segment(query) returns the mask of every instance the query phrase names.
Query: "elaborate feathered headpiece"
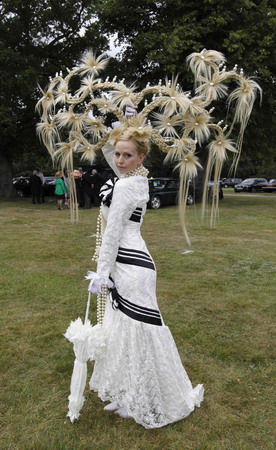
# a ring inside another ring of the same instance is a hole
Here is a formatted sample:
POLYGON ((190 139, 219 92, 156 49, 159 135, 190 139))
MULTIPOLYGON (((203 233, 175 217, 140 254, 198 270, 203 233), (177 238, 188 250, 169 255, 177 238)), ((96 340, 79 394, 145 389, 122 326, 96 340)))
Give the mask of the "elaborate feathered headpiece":
MULTIPOLYGON (((148 85, 138 93, 134 85, 127 86, 123 80, 117 82, 115 76, 111 82, 108 76, 104 81, 96 76, 105 68, 108 60, 104 55, 96 57, 91 50, 85 53, 78 66, 69 71, 65 78, 61 72, 52 79, 37 104, 37 109, 41 116, 41 121, 37 126, 38 133, 53 158, 59 160, 63 169, 73 170, 73 154, 82 154, 82 159, 92 163, 96 151, 102 148, 108 140, 113 146, 123 133, 130 138, 135 135, 139 139, 153 142, 167 154, 166 159, 174 162, 180 170, 182 207, 182 212, 185 207, 189 181, 196 176, 200 163, 195 153, 197 143, 201 146, 209 141, 207 148, 209 153, 205 180, 204 199, 207 195, 207 182, 214 169, 214 189, 211 222, 215 220, 218 202, 218 182, 223 164, 229 152, 235 152, 234 165, 237 163, 241 149, 243 133, 248 121, 258 90, 261 94, 261 87, 250 78, 245 78, 242 69, 237 74, 237 67, 227 72, 224 55, 217 51, 204 49, 199 53, 192 53, 187 59, 195 78, 195 97, 189 92, 183 91, 175 78, 152 86, 148 85), (215 101, 226 96, 229 105, 235 103, 235 111, 233 121, 227 133, 227 125, 222 128, 222 121, 216 123, 212 121, 210 105, 215 101), (236 146, 229 138, 229 134, 236 122, 240 128, 236 146), (228 97, 228 85, 229 80, 236 83, 236 88, 228 97), (110 126, 114 122, 119 122, 120 126, 114 129, 110 126)), ((187 240, 188 238, 182 213, 182 222, 187 240)))

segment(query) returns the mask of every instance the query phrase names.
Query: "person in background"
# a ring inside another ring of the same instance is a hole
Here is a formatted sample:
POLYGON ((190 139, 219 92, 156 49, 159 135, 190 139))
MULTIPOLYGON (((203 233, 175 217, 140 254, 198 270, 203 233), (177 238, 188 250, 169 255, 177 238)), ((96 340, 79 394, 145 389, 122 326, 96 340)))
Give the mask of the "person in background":
MULTIPOLYGON (((81 174, 79 170, 77 169, 76 169, 71 172, 71 175, 74 179, 75 187, 76 191, 77 203, 80 208, 82 204, 82 193, 81 178, 81 174)), ((70 198, 70 202, 73 202, 70 204, 74 204, 73 200, 71 200, 74 198, 74 189, 72 189, 73 192, 70 191, 70 195, 72 196, 72 199, 70 198)))
POLYGON ((36 170, 34 170, 30 178, 30 184, 32 196, 32 203, 34 204, 38 203, 39 205, 41 202, 41 195, 42 183, 41 179, 38 175, 38 171, 36 170))
POLYGON ((84 196, 83 183, 83 176, 85 172, 84 171, 82 167, 78 167, 77 171, 78 170, 80 174, 79 183, 79 196, 78 194, 79 207, 81 207, 81 208, 85 206, 84 196))
POLYGON ((45 178, 42 172, 40 170, 38 173, 39 178, 40 176, 41 182, 40 191, 40 195, 42 203, 45 203, 43 188, 45 183, 45 178))
POLYGON ((103 183, 102 177, 98 174, 97 169, 92 169, 91 185, 92 187, 92 195, 95 207, 96 206, 100 206, 100 199, 99 195, 100 189, 103 183))
POLYGON ((82 177, 82 187, 84 194, 84 208, 86 209, 90 209, 91 207, 91 201, 93 193, 92 184, 93 180, 93 176, 91 172, 91 168, 89 169, 88 169, 82 177))
POLYGON ((62 171, 58 171, 55 175, 56 180, 55 191, 55 195, 57 200, 57 204, 58 210, 62 210, 62 208, 63 202, 65 198, 65 194, 67 191, 63 178, 63 173, 62 171))

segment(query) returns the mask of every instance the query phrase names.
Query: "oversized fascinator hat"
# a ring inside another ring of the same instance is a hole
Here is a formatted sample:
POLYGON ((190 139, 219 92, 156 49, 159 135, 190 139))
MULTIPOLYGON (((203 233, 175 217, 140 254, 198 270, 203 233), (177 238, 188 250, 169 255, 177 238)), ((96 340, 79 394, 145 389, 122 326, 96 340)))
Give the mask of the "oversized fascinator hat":
POLYGON ((131 137, 156 144, 166 155, 165 162, 170 161, 180 170, 180 217, 185 236, 189 243, 184 219, 189 183, 197 174, 202 165, 196 154, 197 146, 205 147, 208 154, 205 172, 205 184, 202 204, 204 210, 207 196, 207 183, 213 173, 214 184, 211 211, 211 225, 215 222, 218 209, 219 181, 223 164, 229 153, 233 155, 233 170, 237 165, 241 150, 244 131, 249 119, 257 93, 261 94, 261 87, 251 78, 244 77, 242 69, 238 72, 236 65, 232 70, 226 70, 224 54, 216 51, 205 49, 198 53, 193 53, 186 59, 195 78, 195 95, 183 90, 176 78, 160 80, 158 84, 152 86, 148 83, 146 87, 139 92, 134 85, 129 85, 123 80, 117 81, 115 76, 112 80, 99 78, 99 73, 106 68, 108 60, 104 55, 97 56, 91 51, 87 51, 81 59, 79 64, 65 75, 61 72, 50 78, 48 86, 45 90, 41 90, 42 95, 36 106, 41 118, 37 126, 37 132, 54 160, 58 161, 62 170, 67 169, 72 172, 74 155, 81 154, 81 159, 92 163, 97 151, 103 148, 106 144, 115 145, 120 138, 126 139, 131 137), (217 121, 212 115, 214 109, 211 104, 221 99, 225 100, 229 108, 234 110, 232 122, 223 126, 223 120, 217 121), (238 126, 238 137, 235 144, 230 138, 231 131, 238 126), (116 123, 117 127, 112 127, 112 123, 116 123), (230 93, 229 88, 234 86, 230 93))

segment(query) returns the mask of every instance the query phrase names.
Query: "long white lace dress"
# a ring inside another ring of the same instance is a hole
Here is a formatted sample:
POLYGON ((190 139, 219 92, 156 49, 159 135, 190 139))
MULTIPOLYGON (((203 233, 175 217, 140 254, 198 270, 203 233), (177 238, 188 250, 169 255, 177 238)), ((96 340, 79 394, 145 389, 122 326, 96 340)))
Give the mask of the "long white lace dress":
POLYGON ((201 384, 194 389, 182 364, 174 341, 169 329, 164 323, 158 307, 156 296, 156 267, 141 235, 140 230, 148 199, 148 179, 142 176, 133 176, 128 178, 121 178, 115 185, 110 206, 102 206, 102 211, 107 223, 99 256, 97 272, 102 277, 112 277, 116 287, 111 291, 110 299, 107 303, 103 324, 107 343, 105 357, 96 361, 90 384, 91 389, 98 392, 99 397, 104 401, 116 402, 127 410, 128 415, 146 428, 157 428, 179 420, 189 415, 202 402, 204 390, 201 384))

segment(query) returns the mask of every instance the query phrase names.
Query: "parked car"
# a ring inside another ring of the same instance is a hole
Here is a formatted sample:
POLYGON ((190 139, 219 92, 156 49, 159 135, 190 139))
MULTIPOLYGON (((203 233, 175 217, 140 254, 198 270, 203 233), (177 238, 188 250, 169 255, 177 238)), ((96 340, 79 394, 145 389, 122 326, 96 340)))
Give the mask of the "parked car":
POLYGON ((276 191, 276 179, 271 179, 267 184, 263 185, 263 188, 262 188, 264 192, 269 192, 276 191))
MULTIPOLYGON (((150 199, 147 206, 152 209, 158 209, 162 206, 170 205, 174 205, 178 203, 179 187, 179 180, 170 178, 152 178, 148 180, 149 182, 149 193, 150 199)), ((187 204, 190 205, 194 204, 198 200, 199 194, 198 189, 191 184, 189 188, 189 192, 187 200, 187 204)))
POLYGON ((249 179, 245 179, 242 183, 235 186, 234 189, 235 192, 253 192, 262 191, 263 186, 266 184, 267 184, 267 180, 264 178, 247 178, 249 179))
MULTIPOLYGON (((15 188, 16 192, 19 197, 22 197, 31 195, 30 177, 16 177, 14 178, 13 179, 13 184, 15 188)), ((44 196, 52 196, 54 195, 55 187, 55 177, 51 176, 46 176, 45 178, 45 182, 43 186, 43 192, 44 196)))
POLYGON ((22 177, 17 177, 13 178, 13 185, 15 188, 17 195, 21 197, 31 195, 31 191, 30 182, 29 184, 30 179, 29 177, 25 177, 21 176, 22 177))
POLYGON ((243 182, 242 178, 227 178, 221 182, 221 186, 224 188, 234 187, 234 186, 243 182))
POLYGON ((46 196, 53 196, 55 191, 55 186, 56 180, 54 176, 45 176, 45 182, 43 186, 43 194, 46 196))

